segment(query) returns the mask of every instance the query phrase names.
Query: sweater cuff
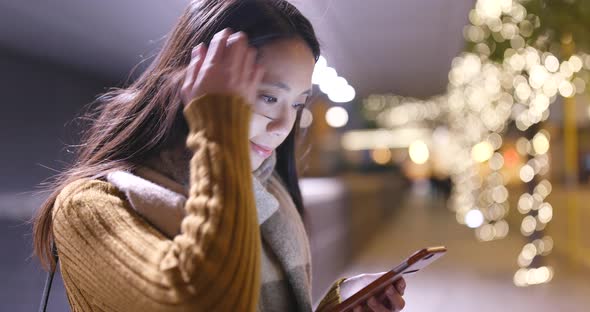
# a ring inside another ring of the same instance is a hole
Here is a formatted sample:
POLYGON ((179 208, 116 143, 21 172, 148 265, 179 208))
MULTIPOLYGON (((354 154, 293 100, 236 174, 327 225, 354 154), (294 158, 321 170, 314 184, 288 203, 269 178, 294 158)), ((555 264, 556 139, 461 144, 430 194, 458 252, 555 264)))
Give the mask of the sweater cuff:
POLYGON ((243 134, 247 136, 249 129, 249 125, 251 114, 251 107, 243 97, 231 94, 205 94, 192 100, 189 104, 184 107, 183 112, 189 127, 189 131, 195 133, 204 130, 206 136, 210 139, 217 141, 225 137, 243 134))
POLYGON ((324 312, 331 311, 335 306, 339 304, 343 301, 340 292, 340 287, 342 283, 347 279, 345 278, 341 278, 336 280, 326 294, 317 307, 316 312, 324 312))

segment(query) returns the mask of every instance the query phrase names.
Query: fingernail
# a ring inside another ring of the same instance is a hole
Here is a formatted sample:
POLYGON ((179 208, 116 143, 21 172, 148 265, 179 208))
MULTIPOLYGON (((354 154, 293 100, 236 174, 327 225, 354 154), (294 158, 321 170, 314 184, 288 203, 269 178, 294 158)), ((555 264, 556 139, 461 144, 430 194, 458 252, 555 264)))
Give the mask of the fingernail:
POLYGON ((389 287, 386 289, 386 293, 389 295, 394 295, 394 291, 393 288, 389 287))
POLYGON ((396 285, 398 286, 396 287, 398 291, 401 295, 403 295, 405 290, 406 286, 405 282, 402 280, 403 281, 399 281, 396 285))

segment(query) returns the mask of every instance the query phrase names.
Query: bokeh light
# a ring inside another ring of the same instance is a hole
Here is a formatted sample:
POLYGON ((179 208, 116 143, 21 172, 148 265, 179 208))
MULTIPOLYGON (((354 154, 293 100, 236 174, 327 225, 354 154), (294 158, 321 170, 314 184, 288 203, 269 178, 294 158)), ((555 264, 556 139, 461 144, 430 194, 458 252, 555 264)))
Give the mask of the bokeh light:
POLYGON ((349 118, 348 113, 344 108, 337 106, 335 106, 328 109, 325 116, 326 120, 326 121, 331 127, 338 128, 345 126, 348 122, 349 118))
POLYGON ((430 156, 430 153, 427 145, 422 141, 414 141, 409 147, 409 154, 410 158, 414 163, 419 164, 423 164, 427 162, 430 156))

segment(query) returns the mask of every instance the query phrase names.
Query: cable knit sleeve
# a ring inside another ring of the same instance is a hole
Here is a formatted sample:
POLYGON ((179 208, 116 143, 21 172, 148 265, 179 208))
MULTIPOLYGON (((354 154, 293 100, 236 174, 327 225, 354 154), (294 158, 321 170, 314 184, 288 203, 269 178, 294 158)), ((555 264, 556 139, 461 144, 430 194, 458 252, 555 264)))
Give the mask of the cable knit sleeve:
POLYGON ((109 183, 98 180, 79 180, 68 185, 57 198, 53 213, 55 239, 60 257, 60 265, 72 311, 224 311, 255 311, 260 289, 260 236, 252 187, 247 134, 251 112, 249 105, 239 96, 209 94, 194 100, 185 107, 183 112, 189 126, 189 134, 185 143, 194 152, 190 164, 190 192, 185 205, 186 214, 181 223, 181 233, 170 240, 153 228, 134 211, 121 192, 109 183))

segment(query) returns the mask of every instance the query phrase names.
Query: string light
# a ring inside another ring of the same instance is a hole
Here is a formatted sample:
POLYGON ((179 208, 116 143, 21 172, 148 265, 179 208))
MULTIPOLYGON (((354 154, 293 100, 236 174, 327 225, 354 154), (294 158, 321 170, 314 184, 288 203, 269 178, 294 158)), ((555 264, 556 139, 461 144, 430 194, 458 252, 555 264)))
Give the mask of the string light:
MULTIPOLYGON (((514 274, 514 283, 519 286, 528 286, 549 282, 553 276, 553 269, 547 266, 533 267, 536 257, 547 256, 553 248, 553 240, 548 236, 543 236, 542 231, 553 218, 553 208, 546 199, 552 188, 545 176, 549 170, 550 135, 546 130, 532 131, 531 127, 549 119, 551 106, 558 96, 572 97, 585 91, 590 75, 590 55, 581 53, 562 60, 548 48, 549 35, 536 35, 536 40, 529 40, 541 27, 541 19, 526 9, 524 0, 479 0, 469 14, 470 24, 463 29, 464 38, 470 43, 468 50, 454 59, 448 75, 449 83, 446 94, 425 100, 420 100, 392 95, 371 95, 362 102, 365 117, 385 129, 422 125, 445 128, 447 140, 441 158, 449 159, 446 169, 455 185, 449 202, 458 222, 474 228, 478 240, 487 241, 502 238, 508 234, 508 224, 503 218, 507 215, 509 195, 501 172, 508 163, 511 169, 521 157, 529 159, 516 169, 521 182, 533 184, 534 192, 521 194, 516 208, 523 216, 519 231, 533 241, 524 246, 517 259, 520 269, 514 274), (524 136, 517 139, 515 148, 504 148, 501 136, 511 122, 522 132, 531 133, 529 139, 524 136)), ((573 43, 573 36, 564 36, 563 44, 573 43)))
POLYGON ((348 122, 349 116, 348 117, 348 112, 343 108, 341 107, 336 106, 329 108, 326 112, 326 116, 325 114, 326 121, 331 127, 338 128, 345 126, 348 122))
POLYGON ((386 148, 380 148, 372 150, 371 155, 372 158, 374 162, 380 165, 384 165, 390 162, 392 158, 392 154, 390 149, 386 148))
POLYGON ((410 158, 414 163, 419 164, 423 164, 427 162, 430 156, 429 150, 426 144, 422 141, 414 141, 409 147, 409 154, 410 158))
POLYGON ((312 77, 312 83, 318 85, 321 91, 327 95, 332 102, 339 103, 351 102, 356 96, 355 89, 349 85, 345 78, 339 77, 335 69, 328 66, 326 59, 321 55, 315 65, 312 77))

